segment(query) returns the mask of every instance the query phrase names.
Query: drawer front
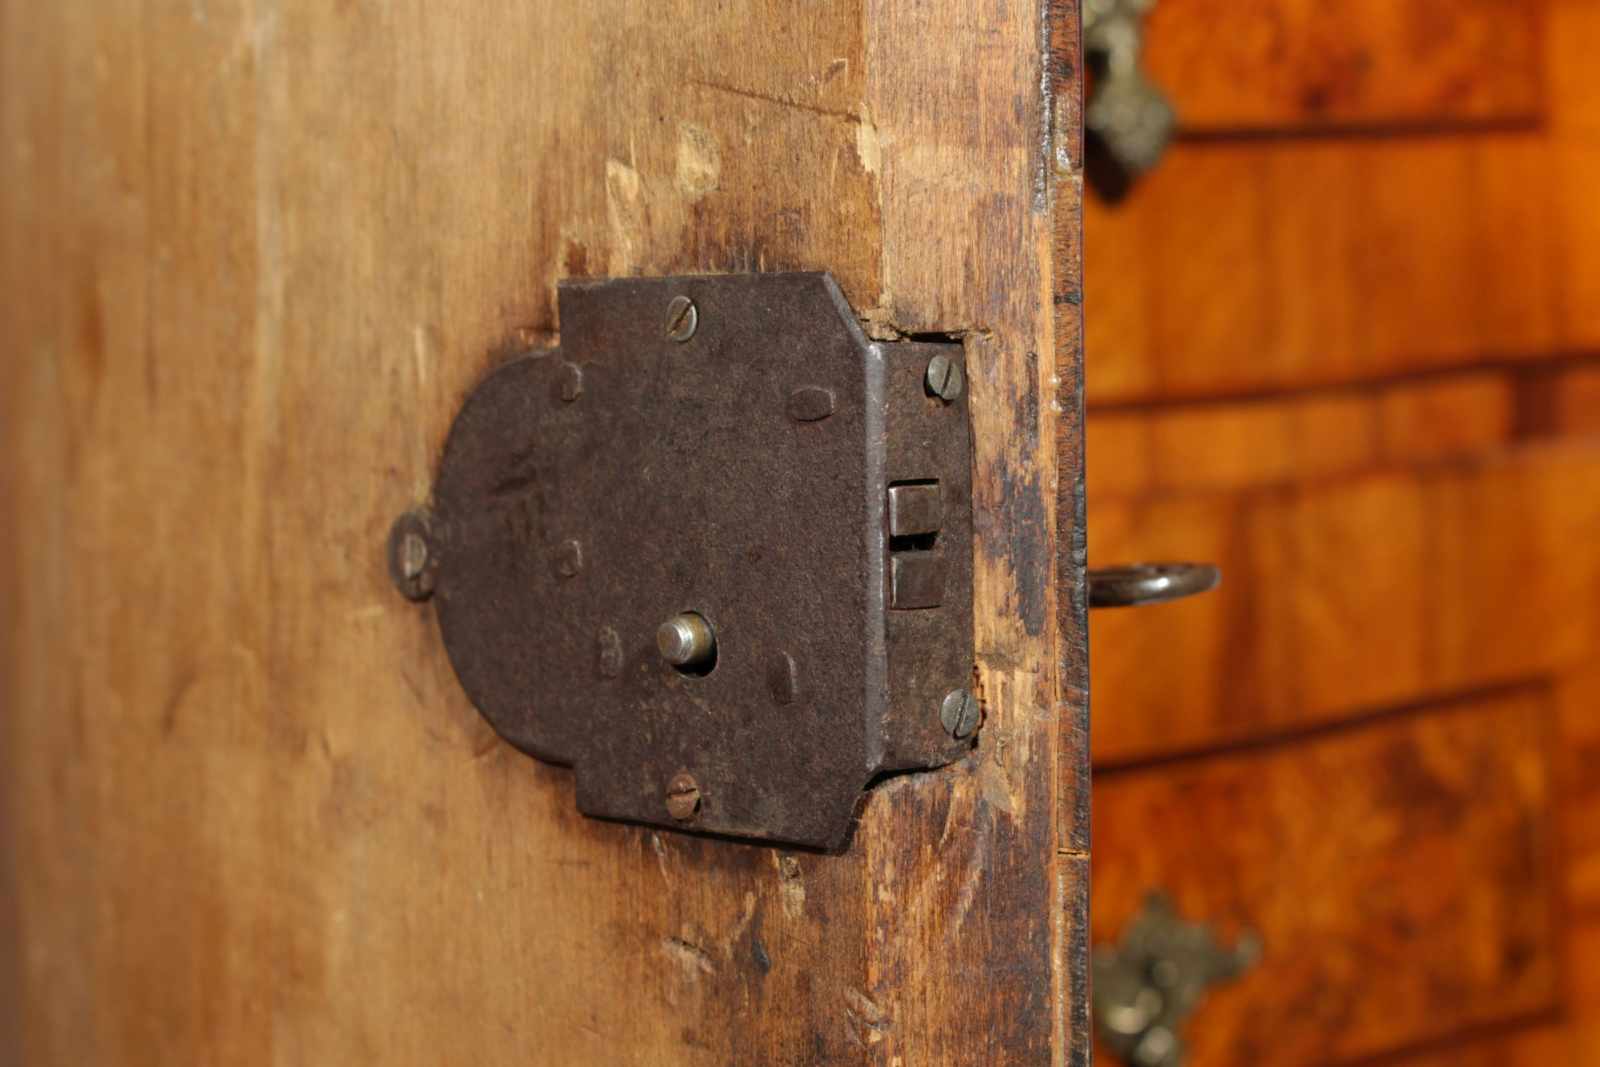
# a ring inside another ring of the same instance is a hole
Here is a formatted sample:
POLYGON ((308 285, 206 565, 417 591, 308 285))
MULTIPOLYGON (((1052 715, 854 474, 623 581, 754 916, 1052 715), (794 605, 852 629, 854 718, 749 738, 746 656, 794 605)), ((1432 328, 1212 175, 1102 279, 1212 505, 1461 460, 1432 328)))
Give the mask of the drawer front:
POLYGON ((1099 775, 1096 782, 1094 935, 1097 945, 1113 943, 1153 888, 1168 892, 1183 918, 1213 923, 1225 941, 1247 928, 1260 934, 1265 950, 1257 966, 1210 993, 1186 1027, 1190 1067, 1334 1063, 1435 1041, 1471 1028, 1523 1019, 1554 1010, 1559 996, 1555 938, 1550 697, 1542 688, 1398 715, 1253 749, 1099 775))
POLYGON ((1600 518, 1600 442, 1581 440, 1351 475, 1261 485, 1234 491, 1091 498, 1094 561, 1192 555, 1220 562, 1226 579, 1216 593, 1155 611, 1097 614, 1092 623, 1096 761, 1104 766, 1357 717, 1383 707, 1438 698, 1486 685, 1505 685, 1586 661, 1600 644, 1600 599, 1586 593, 1600 586, 1600 556, 1590 549, 1600 518))
POLYGON ((1600 38, 1600 7, 1585 0, 1372 0, 1335 4, 1296 0, 1158 0, 1145 23, 1143 69, 1177 107, 1178 134, 1159 163, 1116 202, 1090 197, 1086 211, 1086 391, 1090 406, 1280 392, 1495 363, 1528 363, 1600 346, 1600 217, 1592 193, 1600 179, 1600 80, 1593 76, 1592 42, 1600 38))
POLYGON ((1184 130, 1191 133, 1292 132, 1333 127, 1376 128, 1532 121, 1539 115, 1542 102, 1539 3, 1522 0, 1347 0, 1333 5, 1321 0, 1159 0, 1149 17, 1145 48, 1150 75, 1170 91, 1184 130))

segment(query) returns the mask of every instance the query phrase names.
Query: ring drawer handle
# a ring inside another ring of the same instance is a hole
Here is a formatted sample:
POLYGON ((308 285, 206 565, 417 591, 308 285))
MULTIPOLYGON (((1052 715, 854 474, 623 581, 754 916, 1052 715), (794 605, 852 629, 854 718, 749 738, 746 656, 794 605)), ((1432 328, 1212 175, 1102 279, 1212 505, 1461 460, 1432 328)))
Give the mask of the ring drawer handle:
POLYGON ((1088 574, 1091 608, 1142 606, 1166 602, 1209 591, 1220 583, 1221 573, 1216 565, 1181 562, 1162 562, 1137 564, 1089 570, 1088 574))

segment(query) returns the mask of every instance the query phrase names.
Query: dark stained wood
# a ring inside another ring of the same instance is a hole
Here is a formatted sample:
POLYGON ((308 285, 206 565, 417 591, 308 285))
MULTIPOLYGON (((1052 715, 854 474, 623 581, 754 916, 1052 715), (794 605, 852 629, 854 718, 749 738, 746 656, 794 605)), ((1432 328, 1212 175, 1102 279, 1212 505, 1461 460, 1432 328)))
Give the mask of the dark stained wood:
POLYGON ((1342 730, 1307 740, 1096 778, 1094 936, 1108 941, 1128 922, 1147 889, 1166 888, 1184 916, 1211 921, 1230 934, 1247 925, 1260 933, 1266 946, 1263 961, 1236 984, 1216 989, 1187 1030, 1191 1067, 1333 1063, 1423 1043, 1472 1027, 1549 1015, 1557 1005, 1559 977, 1551 833, 1551 698, 1537 689, 1342 730))
POLYGON ((1 762, 7 822, 0 891, 19 933, 0 991, 21 1026, 2 1041, 31 1063, 509 1063, 595 1064, 1034 1063, 1084 1061, 1085 837, 1083 614, 1056 608, 1057 579, 1081 608, 1081 554, 1056 552, 1057 526, 1077 523, 1079 355, 1059 292, 1078 287, 1076 143, 1075 4, 862 1, 834 4, 635 2, 178 5, 0 3, 0 307, 10 351, 0 370, 1 762), (826 857, 586 821, 574 812, 570 774, 509 751, 461 697, 427 612, 398 600, 385 577, 381 546, 390 518, 425 494, 448 420, 471 383, 511 350, 558 339, 553 283, 561 276, 829 268, 875 335, 951 331, 967 341, 976 442, 978 679, 987 719, 975 756, 949 771, 890 779, 872 794, 847 853, 826 857))
POLYGON ((1539 116, 1542 92, 1540 0, 1348 0, 1334 5, 1318 0, 1159 0, 1148 20, 1147 61, 1151 75, 1171 92, 1185 131, 1209 133, 1311 131, 1333 127, 1380 128, 1400 126, 1530 122, 1539 116))

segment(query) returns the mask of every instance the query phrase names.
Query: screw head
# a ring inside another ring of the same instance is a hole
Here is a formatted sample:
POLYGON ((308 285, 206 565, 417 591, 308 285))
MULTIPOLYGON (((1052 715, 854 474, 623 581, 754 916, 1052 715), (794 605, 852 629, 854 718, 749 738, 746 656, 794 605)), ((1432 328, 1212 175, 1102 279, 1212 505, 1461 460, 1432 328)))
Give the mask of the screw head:
POLYGON ((673 297, 669 303, 665 319, 665 333, 668 338, 679 343, 687 342, 694 336, 698 325, 698 311, 694 302, 687 296, 681 294, 673 297))
POLYGON ((949 734, 956 740, 963 740, 969 737, 976 731, 981 719, 981 709, 975 696, 967 689, 961 688, 952 691, 943 699, 940 712, 941 723, 949 734))
POLYGON ((929 394, 949 403, 958 398, 964 387, 964 375, 960 363, 944 353, 938 353, 930 359, 926 369, 925 385, 929 394))
POLYGON ((427 518, 419 512, 408 512, 398 517, 391 527, 387 545, 388 567, 391 579, 400 593, 408 599, 419 602, 432 594, 437 563, 429 540, 427 518))
POLYGON ((669 814, 674 820, 685 821, 693 819, 699 814, 702 800, 698 784, 692 775, 687 772, 680 772, 672 778, 667 787, 665 795, 666 806, 669 814))

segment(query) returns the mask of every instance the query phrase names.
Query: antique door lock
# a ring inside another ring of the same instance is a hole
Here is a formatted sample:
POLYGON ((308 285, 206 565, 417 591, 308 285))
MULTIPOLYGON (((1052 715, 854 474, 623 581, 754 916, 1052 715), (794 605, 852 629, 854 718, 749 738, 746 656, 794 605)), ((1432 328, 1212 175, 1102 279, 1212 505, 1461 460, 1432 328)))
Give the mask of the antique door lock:
POLYGON ((399 517, 388 538, 391 577, 409 598, 432 598, 445 648, 466 694, 499 733, 521 751, 574 768, 578 808, 592 816, 829 848, 843 845, 865 787, 884 772, 940 766, 970 751, 982 720, 973 685, 971 456, 962 348, 956 344, 870 342, 834 283, 823 273, 571 281, 559 286, 560 348, 531 351, 496 368, 468 395, 447 437, 429 505, 399 517))

